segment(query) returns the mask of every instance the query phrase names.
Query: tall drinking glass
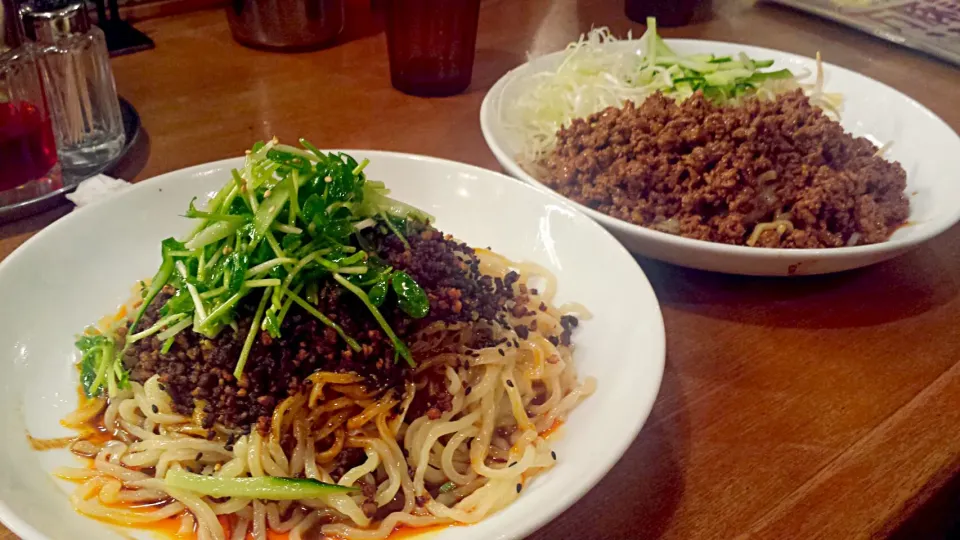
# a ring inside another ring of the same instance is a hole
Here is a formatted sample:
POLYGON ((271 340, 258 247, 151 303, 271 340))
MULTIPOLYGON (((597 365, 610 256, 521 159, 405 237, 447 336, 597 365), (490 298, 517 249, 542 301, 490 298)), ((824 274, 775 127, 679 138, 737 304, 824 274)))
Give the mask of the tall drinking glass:
POLYGON ((471 81, 475 53, 480 0, 387 0, 387 25, 386 30, 392 83, 395 88, 409 94, 424 96, 446 96, 460 93, 468 87, 471 81))
POLYGON ((645 23, 647 17, 656 17, 658 26, 665 27, 671 27, 682 26, 690 23, 702 2, 702 0, 625 0, 625 14, 634 22, 645 23))

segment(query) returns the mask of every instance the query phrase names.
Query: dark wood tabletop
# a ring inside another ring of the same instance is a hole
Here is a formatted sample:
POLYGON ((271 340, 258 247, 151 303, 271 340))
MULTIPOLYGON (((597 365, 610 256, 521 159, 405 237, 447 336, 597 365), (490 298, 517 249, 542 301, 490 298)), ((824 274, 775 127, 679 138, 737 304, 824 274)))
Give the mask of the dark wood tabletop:
MULTIPOLYGON (((668 342, 666 371, 657 404, 643 431, 611 473, 573 507, 533 535, 533 539, 706 538, 886 538, 960 475, 960 228, 955 228, 901 258, 862 270, 821 277, 768 279, 715 275, 640 259, 662 304, 668 342)), ((232 42, 223 11, 213 10, 142 21, 137 25, 156 41, 156 49, 112 60, 120 93, 140 111, 145 133, 116 174, 135 181, 187 166, 239 155, 256 139, 306 137, 319 147, 383 149, 439 156, 500 170, 482 138, 477 115, 483 95, 500 76, 532 55, 556 50, 592 26, 607 25, 620 34, 644 30, 623 16, 621 0, 492 0, 483 2, 473 84, 465 94, 440 100, 409 97, 391 88, 381 19, 368 0, 348 0, 349 27, 339 45, 316 53, 284 54, 254 51, 232 42)), ((861 72, 910 95, 960 130, 960 69, 837 25, 783 9, 749 1, 717 1, 704 21, 661 32, 666 36, 732 41, 812 56, 819 50, 827 61, 861 72)), ((67 206, 33 218, 0 227, 0 259, 71 208, 67 206)), ((14 537, 0 528, 0 540, 14 537)))

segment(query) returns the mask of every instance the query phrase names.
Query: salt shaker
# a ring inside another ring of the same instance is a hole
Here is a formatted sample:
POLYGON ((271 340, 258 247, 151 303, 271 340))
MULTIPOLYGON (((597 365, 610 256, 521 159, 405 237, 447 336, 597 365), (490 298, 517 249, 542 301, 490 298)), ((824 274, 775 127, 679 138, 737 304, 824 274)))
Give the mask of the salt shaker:
POLYGON ((0 0, 0 206, 8 206, 43 194, 61 187, 60 170, 57 161, 55 141, 39 75, 37 48, 31 43, 25 42, 14 0, 0 0))
POLYGON ((95 170, 118 156, 123 148, 125 139, 120 108, 103 32, 90 23, 83 3, 70 0, 34 0, 20 9, 27 36, 40 47, 40 66, 56 136, 59 157, 65 171, 79 175, 95 170))

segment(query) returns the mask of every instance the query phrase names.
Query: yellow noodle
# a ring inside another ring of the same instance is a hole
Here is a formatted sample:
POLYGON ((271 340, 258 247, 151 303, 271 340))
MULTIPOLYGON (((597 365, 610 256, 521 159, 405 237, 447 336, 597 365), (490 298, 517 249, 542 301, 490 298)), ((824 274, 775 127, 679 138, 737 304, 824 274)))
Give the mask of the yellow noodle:
POLYGON ((338 428, 334 433, 334 441, 330 448, 316 455, 315 462, 319 464, 327 464, 333 461, 343 448, 346 436, 344 429, 338 428))
POLYGON ((357 430, 380 414, 387 411, 397 404, 400 400, 394 399, 392 392, 388 394, 373 404, 364 409, 361 413, 353 417, 348 420, 346 426, 348 430, 357 430))
POLYGON ((527 324, 529 331, 523 340, 512 329, 489 323, 432 323, 418 332, 410 345, 419 363, 402 389, 380 390, 355 373, 315 372, 308 379, 309 390, 284 398, 273 411, 268 432, 235 433, 223 426, 204 427, 202 402, 189 417, 177 413, 157 377, 129 387, 110 400, 87 400, 67 421, 81 429, 102 412, 104 425, 116 438, 100 446, 81 440, 70 446, 76 454, 96 455, 93 469, 61 468, 55 474, 81 483, 71 499, 80 512, 117 523, 147 523, 181 515, 182 530, 196 526, 198 539, 265 540, 268 532, 289 533, 291 540, 320 533, 358 539, 386 539, 397 526, 423 527, 454 522, 475 523, 518 498, 517 486, 556 463, 544 434, 596 388, 590 377, 580 384, 573 366, 573 347, 549 341, 564 331, 559 317, 570 313, 585 319, 590 313, 578 304, 551 305, 557 289, 554 277, 536 264, 517 264, 485 250, 477 250, 484 273, 503 278, 511 271, 521 272, 514 289, 527 314, 515 318, 511 303, 506 318, 513 325, 527 324), (303 476, 326 482, 355 486, 373 484, 376 491, 336 494, 323 499, 276 502, 231 498, 215 499, 169 489, 162 480, 167 470, 178 467, 226 478, 254 476, 303 476), (450 395, 449 408, 415 417, 407 417, 418 394, 426 391, 428 382, 444 385, 450 395), (376 522, 366 515, 370 502, 380 508, 402 499, 403 508, 376 522), (477 350, 466 350, 478 328, 490 333, 497 345, 477 350), (344 465, 343 454, 350 447, 364 450, 363 462, 344 465), (426 496, 428 485, 452 483, 436 498, 426 496), (150 511, 123 509, 122 504, 156 504, 150 511), (221 528, 216 516, 231 516, 231 530, 221 528))
POLYGON ((101 413, 107 407, 107 400, 104 398, 98 398, 90 399, 82 398, 80 406, 61 420, 61 424, 66 427, 78 429, 82 428, 101 413))

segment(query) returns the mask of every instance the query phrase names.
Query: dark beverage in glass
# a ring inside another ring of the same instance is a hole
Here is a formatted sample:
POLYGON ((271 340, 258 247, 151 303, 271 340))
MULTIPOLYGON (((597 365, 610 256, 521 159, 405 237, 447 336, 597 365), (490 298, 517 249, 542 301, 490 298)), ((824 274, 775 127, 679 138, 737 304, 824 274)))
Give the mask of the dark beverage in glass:
POLYGON ((641 23, 645 23, 647 17, 656 17, 657 25, 665 27, 686 25, 691 21, 698 7, 702 3, 701 0, 625 0, 625 13, 631 20, 641 23))
POLYGON ((386 30, 392 83, 395 88, 409 94, 424 96, 446 96, 460 93, 468 87, 471 81, 475 52, 480 0, 387 0, 387 25, 386 30))

